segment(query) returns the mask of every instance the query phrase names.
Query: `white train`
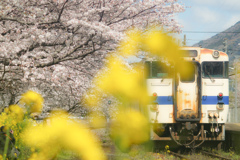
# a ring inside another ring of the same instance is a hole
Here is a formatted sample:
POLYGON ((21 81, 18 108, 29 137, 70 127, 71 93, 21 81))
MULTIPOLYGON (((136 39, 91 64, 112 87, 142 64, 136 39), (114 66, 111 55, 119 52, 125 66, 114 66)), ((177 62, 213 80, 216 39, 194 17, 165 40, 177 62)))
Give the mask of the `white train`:
POLYGON ((148 71, 147 80, 148 93, 152 98, 152 102, 148 106, 149 112, 149 117, 152 127, 152 131, 151 136, 152 140, 173 140, 179 145, 192 148, 198 147, 205 142, 213 142, 211 141, 221 142, 225 140, 225 125, 227 118, 229 107, 229 90, 228 67, 229 59, 227 54, 220 51, 197 47, 184 47, 181 49, 187 51, 183 59, 189 62, 193 73, 188 78, 184 78, 179 72, 178 74, 172 65, 166 66, 166 62, 161 65, 161 61, 151 58, 146 58, 144 63, 148 71))

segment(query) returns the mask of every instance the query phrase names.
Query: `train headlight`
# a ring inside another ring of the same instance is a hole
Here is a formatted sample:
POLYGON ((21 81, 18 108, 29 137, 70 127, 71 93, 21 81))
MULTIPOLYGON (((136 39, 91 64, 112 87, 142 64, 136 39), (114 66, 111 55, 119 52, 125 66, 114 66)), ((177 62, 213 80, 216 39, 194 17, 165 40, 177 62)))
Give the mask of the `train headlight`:
POLYGON ((152 101, 156 102, 157 100, 157 93, 155 91, 152 95, 152 101))
POLYGON ((223 108, 223 103, 224 105, 223 98, 223 94, 224 93, 220 92, 217 97, 218 97, 218 100, 217 109, 222 110, 223 108))
POLYGON ((220 98, 224 97, 223 96, 223 93, 221 91, 218 96, 220 98))
POLYGON ((157 97, 157 93, 154 92, 153 95, 153 97, 157 97))
POLYGON ((214 114, 211 112, 208 114, 209 118, 213 118, 214 114))
POLYGON ((219 51, 213 51, 212 55, 214 58, 218 58, 220 55, 219 51))

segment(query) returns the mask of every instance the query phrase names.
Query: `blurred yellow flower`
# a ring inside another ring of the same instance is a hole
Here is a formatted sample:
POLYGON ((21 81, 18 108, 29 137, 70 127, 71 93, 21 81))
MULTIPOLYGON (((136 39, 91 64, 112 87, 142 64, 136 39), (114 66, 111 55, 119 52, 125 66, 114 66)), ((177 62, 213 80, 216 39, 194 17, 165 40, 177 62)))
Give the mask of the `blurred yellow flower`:
POLYGON ((37 112, 41 112, 42 110, 43 105, 43 101, 44 101, 42 96, 39 94, 33 91, 30 90, 28 91, 22 95, 21 100, 20 98, 20 103, 24 104, 29 107, 29 111, 30 113, 37 112))
POLYGON ((5 122, 8 118, 7 114, 5 113, 7 112, 2 112, 0 115, 0 126, 6 125, 5 124, 5 122))
POLYGON ((121 42, 120 43, 120 48, 119 46, 118 51, 121 55, 126 56, 136 55, 136 53, 137 53, 139 49, 139 48, 138 44, 139 45, 141 41, 141 32, 139 30, 135 29, 134 30, 130 30, 127 32, 126 33, 127 37, 121 42))
POLYGON ((94 107, 98 106, 101 100, 101 92, 98 90, 94 88, 95 89, 91 89, 91 93, 90 91, 85 94, 83 99, 85 103, 86 105, 87 103, 87 107, 94 107))
POLYGON ((166 150, 169 150, 169 146, 167 144, 165 147, 166 150))
POLYGON ((19 121, 23 120, 24 114, 23 110, 20 106, 16 105, 10 105, 9 108, 10 115, 18 122, 21 122, 19 121))
POLYGON ((142 44, 141 49, 149 53, 149 54, 154 56, 155 55, 160 57, 164 57, 172 59, 179 58, 181 57, 179 47, 176 43, 173 38, 162 31, 161 30, 152 28, 153 29, 149 29, 149 31, 143 36, 142 40, 142 44))
POLYGON ((120 44, 119 50, 118 51, 120 55, 137 55, 139 50, 140 51, 146 52, 149 57, 164 57, 169 61, 174 63, 176 67, 175 66, 176 70, 182 74, 186 77, 189 75, 191 75, 191 71, 189 65, 184 62, 182 56, 184 54, 180 49, 180 48, 176 42, 173 37, 170 36, 159 28, 148 28, 146 32, 141 32, 140 30, 134 29, 127 32, 127 38, 123 40, 120 44))
POLYGON ((102 128, 106 127, 107 121, 106 117, 97 112, 93 112, 90 116, 90 120, 91 118, 90 123, 91 127, 96 128, 102 128))
POLYGON ((181 77, 187 78, 190 74, 191 76, 191 69, 190 64, 183 60, 183 55, 185 54, 184 52, 180 50, 180 48, 173 38, 174 37, 172 37, 160 30, 152 28, 153 29, 149 29, 149 30, 142 39, 141 51, 142 50, 148 52, 150 57, 156 57, 154 56, 160 57, 164 57, 168 62, 172 62, 175 66, 176 72, 178 72, 183 76, 181 77))
POLYGON ((9 112, 9 108, 7 107, 8 108, 4 108, 4 112, 7 113, 9 112))
POLYGON ((38 157, 37 153, 33 153, 29 159, 27 160, 41 160, 41 157, 38 157))
POLYGON ((95 80, 97 86, 105 93, 107 93, 113 95, 118 98, 123 102, 141 102, 141 104, 146 104, 148 100, 147 89, 145 85, 142 72, 140 68, 135 68, 134 70, 129 68, 118 58, 114 57, 110 57, 108 60, 109 62, 107 65, 108 71, 102 73, 102 75, 95 80))
POLYGON ((96 159, 101 160, 105 160, 106 158, 100 146, 97 141, 87 128, 87 127, 79 123, 74 122, 73 120, 69 119, 67 114, 63 112, 57 112, 52 115, 49 119, 49 123, 44 124, 39 126, 31 127, 25 130, 23 138, 27 145, 38 149, 41 151, 38 153, 34 153, 30 159, 35 159, 35 157, 42 160, 52 159, 63 149, 70 150, 75 152, 79 154, 82 159, 87 160, 91 160, 96 159))
POLYGON ((144 115, 137 111, 132 109, 132 110, 127 111, 123 111, 118 114, 116 119, 113 123, 111 127, 111 136, 114 140, 115 141, 117 146, 123 151, 128 151, 132 144, 140 144, 149 140, 150 132, 149 127, 149 123, 147 119, 144 115))

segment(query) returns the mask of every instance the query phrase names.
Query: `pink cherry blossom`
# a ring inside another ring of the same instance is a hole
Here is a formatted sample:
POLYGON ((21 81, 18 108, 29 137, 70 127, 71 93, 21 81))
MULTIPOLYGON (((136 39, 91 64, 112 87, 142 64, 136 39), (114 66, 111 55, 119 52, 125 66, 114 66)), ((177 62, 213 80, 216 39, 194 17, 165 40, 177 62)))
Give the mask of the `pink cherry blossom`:
POLYGON ((91 80, 103 65, 105 56, 115 50, 119 41, 124 38, 124 32, 133 27, 144 29, 152 25, 157 25, 164 26, 165 29, 176 32, 180 32, 180 25, 173 19, 173 15, 184 11, 184 6, 175 0, 71 0, 2 0, 0 3, 0 95, 0 106, 7 106, 18 101, 21 94, 30 89, 39 91, 44 97, 46 106, 64 108, 73 111, 81 106, 81 99, 83 95, 92 84, 91 80))

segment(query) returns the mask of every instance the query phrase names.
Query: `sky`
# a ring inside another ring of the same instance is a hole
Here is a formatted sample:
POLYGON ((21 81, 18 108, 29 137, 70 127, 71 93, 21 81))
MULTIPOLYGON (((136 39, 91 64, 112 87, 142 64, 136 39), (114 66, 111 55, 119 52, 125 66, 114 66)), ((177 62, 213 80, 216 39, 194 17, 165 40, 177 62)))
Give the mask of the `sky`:
POLYGON ((225 30, 232 26, 240 20, 240 0, 180 0, 178 1, 186 6, 186 12, 180 13, 176 16, 176 20, 182 25, 182 32, 179 36, 180 39, 183 39, 185 33, 187 41, 186 40, 187 46, 191 46, 196 43, 202 40, 208 39, 216 34, 225 30), (199 33, 188 33, 190 32, 201 32, 199 33), (207 32, 216 32, 214 33, 205 33, 207 32))

